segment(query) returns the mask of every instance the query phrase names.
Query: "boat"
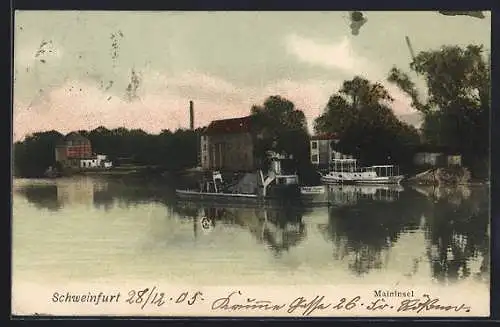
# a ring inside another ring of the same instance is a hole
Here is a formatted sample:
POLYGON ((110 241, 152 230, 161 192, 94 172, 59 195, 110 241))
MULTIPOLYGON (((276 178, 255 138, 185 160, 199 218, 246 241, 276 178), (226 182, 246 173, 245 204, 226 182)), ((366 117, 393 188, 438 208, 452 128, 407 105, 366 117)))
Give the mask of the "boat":
POLYGON ((279 154, 269 151, 268 156, 271 162, 270 168, 266 175, 261 169, 253 173, 246 173, 238 182, 231 184, 224 181, 222 174, 219 170, 214 170, 211 174, 200 181, 198 189, 176 189, 176 194, 180 200, 189 200, 230 203, 237 202, 263 204, 285 200, 292 200, 300 195, 299 186, 298 175, 282 169, 281 162, 290 159, 288 155, 279 154))
POLYGON ((321 181, 326 184, 330 183, 351 184, 399 184, 405 177, 399 173, 399 167, 396 165, 377 165, 365 167, 359 167, 357 159, 348 158, 350 159, 334 159, 332 163, 332 169, 327 173, 321 176, 321 181))
POLYGON ((317 186, 302 186, 300 187, 300 191, 302 195, 313 195, 324 194, 326 191, 326 189, 324 185, 321 185, 317 186))
POLYGON ((269 151, 267 154, 270 161, 270 168, 266 174, 263 170, 258 170, 253 173, 246 173, 234 183, 224 181, 221 171, 215 170, 213 171, 200 181, 197 189, 177 189, 176 194, 179 202, 208 202, 212 204, 226 205, 226 204, 269 206, 291 205, 322 206, 330 204, 322 197, 316 197, 326 193, 325 185, 313 186, 300 186, 297 173, 288 169, 283 168, 281 164, 292 158, 283 154, 279 154, 269 151))

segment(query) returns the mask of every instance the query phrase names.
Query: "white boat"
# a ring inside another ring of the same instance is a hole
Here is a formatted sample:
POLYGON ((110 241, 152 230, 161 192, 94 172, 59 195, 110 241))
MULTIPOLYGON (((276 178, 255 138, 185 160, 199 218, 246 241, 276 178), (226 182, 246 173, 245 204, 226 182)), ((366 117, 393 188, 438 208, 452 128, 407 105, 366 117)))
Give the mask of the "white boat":
POLYGON ((399 184, 405 177, 399 173, 399 167, 395 165, 378 165, 366 167, 358 167, 358 163, 357 159, 334 159, 332 165, 332 169, 326 174, 321 176, 321 181, 324 183, 338 183, 342 184, 346 183, 359 184, 399 184))
POLYGON ((324 194, 326 191, 326 189, 324 185, 320 185, 318 186, 302 186, 300 189, 302 195, 311 195, 324 194))

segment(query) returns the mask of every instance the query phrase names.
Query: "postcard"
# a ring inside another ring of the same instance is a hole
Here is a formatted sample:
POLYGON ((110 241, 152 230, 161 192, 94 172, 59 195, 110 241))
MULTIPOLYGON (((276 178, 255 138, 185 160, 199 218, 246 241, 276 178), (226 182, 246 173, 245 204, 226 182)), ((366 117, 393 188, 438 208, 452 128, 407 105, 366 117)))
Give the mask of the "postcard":
POLYGON ((490 144, 489 137, 491 12, 405 11, 240 12, 232 11, 31 11, 15 11, 13 81, 12 316, 363 317, 487 317, 490 313, 490 144))

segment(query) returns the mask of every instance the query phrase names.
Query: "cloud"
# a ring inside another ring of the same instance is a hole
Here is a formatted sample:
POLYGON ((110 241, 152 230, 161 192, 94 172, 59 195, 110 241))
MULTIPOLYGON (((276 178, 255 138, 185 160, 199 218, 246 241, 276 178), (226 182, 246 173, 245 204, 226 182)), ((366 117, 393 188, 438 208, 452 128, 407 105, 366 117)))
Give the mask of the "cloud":
POLYGON ((175 76, 169 76, 158 71, 146 71, 141 74, 141 83, 138 90, 138 98, 131 102, 127 101, 124 89, 120 95, 114 87, 107 90, 94 81, 67 80, 64 84, 45 89, 35 100, 30 102, 17 100, 14 104, 14 139, 18 140, 30 133, 55 129, 63 133, 81 129, 92 129, 102 125, 108 128, 126 127, 131 128, 140 128, 149 132, 157 133, 164 129, 187 128, 189 123, 188 108, 190 99, 195 102, 195 127, 205 126, 213 120, 249 115, 251 105, 262 103, 270 95, 280 95, 294 102, 298 108, 304 111, 310 128, 314 119, 320 114, 332 92, 339 87, 341 81, 307 80, 300 81, 282 80, 273 82, 258 88, 246 88, 238 87, 221 78, 198 72, 185 72, 175 76))
POLYGON ((245 103, 222 99, 210 100, 193 94, 189 97, 179 93, 177 88, 192 87, 202 92, 220 92, 229 93, 238 91, 231 84, 207 75, 190 73, 170 78, 158 72, 143 74, 142 79, 145 83, 140 86, 137 99, 131 102, 127 101, 124 90, 122 95, 100 88, 98 84, 76 80, 72 81, 67 81, 62 85, 46 90, 33 102, 14 101, 14 137, 16 141, 31 133, 55 129, 63 133, 75 130, 84 129, 92 129, 102 125, 108 128, 124 127, 131 128, 140 128, 150 132, 157 133, 164 129, 187 128, 189 123, 188 108, 190 99, 195 101, 195 118, 196 126, 202 126, 208 124, 212 119, 226 118, 227 114, 234 115, 243 115, 248 114, 250 107, 245 103))
POLYGON ((321 43, 292 34, 286 40, 287 50, 303 63, 323 67, 344 74, 329 79, 313 78, 301 80, 284 80, 273 81, 258 87, 244 87, 238 86, 222 78, 197 71, 187 71, 176 74, 170 74, 150 68, 138 71, 140 82, 136 100, 129 102, 125 96, 125 88, 129 81, 130 76, 115 77, 112 88, 106 88, 90 78, 67 79, 46 87, 31 100, 16 96, 14 106, 14 139, 19 140, 29 133, 54 129, 64 133, 80 129, 92 129, 102 125, 108 128, 124 127, 131 128, 140 128, 148 132, 157 133, 164 129, 187 128, 189 123, 188 111, 189 101, 193 100, 195 104, 195 127, 205 126, 212 120, 248 115, 252 105, 261 104, 270 95, 280 95, 294 102, 297 107, 304 111, 311 131, 315 117, 320 115, 330 96, 340 88, 343 79, 363 74, 372 81, 382 81, 396 100, 393 104, 396 115, 401 116, 411 112, 409 99, 396 87, 385 82, 384 70, 355 51, 347 37, 335 43, 321 43))
POLYGON ((394 85, 386 81, 386 77, 389 69, 385 69, 371 58, 363 56, 355 51, 349 38, 345 37, 335 42, 328 43, 315 41, 295 34, 292 34, 286 37, 285 42, 286 48, 288 52, 296 57, 300 61, 306 64, 324 67, 333 70, 340 72, 348 79, 358 75, 366 78, 373 82, 378 82, 384 85, 395 100, 392 105, 394 111, 397 115, 412 113, 415 111, 411 107, 411 99, 394 85))
POLYGON ((360 56, 355 53, 348 38, 344 37, 340 41, 333 43, 318 42, 295 34, 292 34, 286 37, 285 42, 287 50, 296 56, 301 61, 314 65, 318 65, 336 69, 349 73, 361 73, 365 74, 371 70, 370 61, 360 56))

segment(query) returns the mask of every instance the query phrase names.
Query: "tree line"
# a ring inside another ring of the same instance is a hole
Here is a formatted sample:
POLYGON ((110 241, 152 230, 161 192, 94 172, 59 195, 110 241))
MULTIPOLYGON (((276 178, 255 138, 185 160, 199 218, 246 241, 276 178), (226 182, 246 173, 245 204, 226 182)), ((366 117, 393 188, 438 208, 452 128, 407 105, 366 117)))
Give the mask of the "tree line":
MULTIPOLYGON (((314 133, 332 132, 339 135, 340 142, 334 146, 337 151, 355 156, 365 165, 385 163, 399 164, 406 171, 413 169, 413 155, 421 145, 438 148, 447 148, 463 155, 463 162, 476 176, 487 175, 489 156, 489 114, 491 106, 490 58, 486 55, 482 46, 470 45, 466 47, 444 46, 439 49, 420 52, 410 64, 410 70, 425 81, 427 94, 423 95, 419 93, 409 74, 396 67, 392 68, 386 80, 395 84, 412 99, 412 106, 422 117, 422 127, 418 129, 398 119, 391 107, 394 100, 386 88, 380 83, 358 76, 346 81, 329 99, 321 115, 314 120, 314 133)), ((90 131, 77 131, 91 141, 94 152, 107 154, 112 161, 119 162, 121 158, 128 158, 132 163, 144 165, 158 165, 167 170, 178 170, 198 165, 199 138, 203 129, 189 130, 180 129, 173 131, 165 130, 158 134, 151 134, 139 129, 118 128, 109 130, 103 126, 90 131)), ((302 175, 314 174, 310 161, 308 127, 304 112, 295 106, 293 102, 275 94, 267 98, 262 105, 254 105, 250 111, 253 127, 257 135, 255 153, 258 158, 265 158, 265 151, 272 149, 292 154, 302 175)), ((14 145, 14 171, 17 175, 29 177, 41 176, 44 170, 55 162, 54 151, 56 143, 63 135, 56 131, 33 133, 14 145)))
MULTIPOLYGON (((90 131, 82 130, 76 131, 91 141, 92 152, 106 155, 116 165, 124 164, 156 166, 160 166, 164 169, 173 171, 196 166, 198 159, 198 144, 201 129, 191 130, 179 129, 173 132, 166 129, 158 134, 150 134, 140 129, 128 129, 124 128, 108 129, 102 126, 90 131)), ((49 166, 57 166, 55 160, 55 151, 57 143, 65 136, 57 131, 35 133, 28 136, 23 140, 14 144, 14 175, 25 177, 41 177, 49 166)))

